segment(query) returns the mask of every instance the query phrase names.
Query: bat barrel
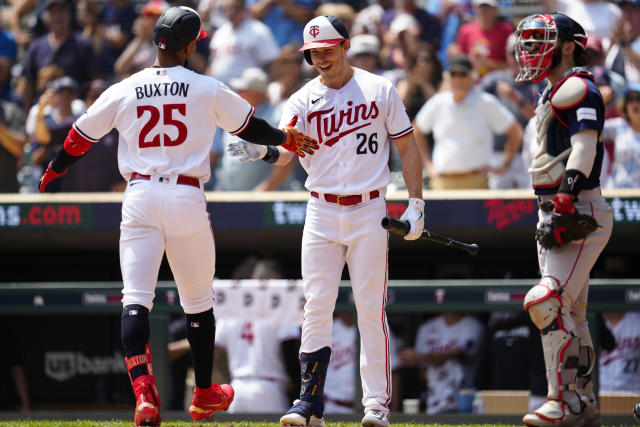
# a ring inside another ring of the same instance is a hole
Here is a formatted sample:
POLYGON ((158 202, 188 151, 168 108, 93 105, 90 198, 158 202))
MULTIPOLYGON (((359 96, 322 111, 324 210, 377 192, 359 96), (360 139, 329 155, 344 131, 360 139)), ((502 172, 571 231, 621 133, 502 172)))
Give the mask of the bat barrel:
POLYGON ((410 228, 410 223, 407 221, 402 221, 395 218, 388 216, 384 216, 381 222, 382 227, 390 231, 398 234, 405 235, 409 232, 410 228))

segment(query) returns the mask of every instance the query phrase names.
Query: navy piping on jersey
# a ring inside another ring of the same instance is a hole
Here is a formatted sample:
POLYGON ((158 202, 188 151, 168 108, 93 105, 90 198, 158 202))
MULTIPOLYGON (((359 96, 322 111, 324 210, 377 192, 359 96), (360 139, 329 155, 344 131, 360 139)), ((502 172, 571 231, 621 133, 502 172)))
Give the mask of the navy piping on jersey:
POLYGON ((78 133, 83 137, 88 140, 95 143, 99 141, 99 139, 92 138, 87 135, 74 123, 73 126, 78 133))
POLYGON ((413 127, 411 126, 406 129, 402 130, 402 131, 395 134, 390 134, 390 136, 392 139, 396 139, 401 137, 412 132, 413 132, 413 127))
POLYGON ((230 132, 229 133, 234 136, 240 133, 245 130, 250 120, 253 116, 255 112, 255 110, 252 106, 251 109, 245 120, 240 127, 236 131, 230 132))

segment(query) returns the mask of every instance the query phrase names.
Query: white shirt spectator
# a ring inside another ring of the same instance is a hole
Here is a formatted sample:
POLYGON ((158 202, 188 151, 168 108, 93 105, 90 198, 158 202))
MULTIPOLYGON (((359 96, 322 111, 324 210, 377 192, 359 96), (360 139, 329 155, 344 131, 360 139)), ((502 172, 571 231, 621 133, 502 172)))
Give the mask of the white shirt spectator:
POLYGON ((452 92, 447 91, 436 94, 422 107, 416 116, 415 121, 416 125, 421 132, 425 134, 433 133, 434 144, 432 157, 435 168, 441 173, 463 173, 481 169, 490 165, 493 149, 494 134, 504 134, 514 123, 515 118, 493 95, 473 89, 461 102, 455 103, 452 92))
POLYGON ((603 41, 603 45, 605 49, 609 47, 609 41, 614 28, 622 15, 620 8, 615 4, 608 1, 592 1, 588 2, 580 0, 556 0, 556 6, 559 12, 562 12, 581 24, 587 34, 597 34, 603 41))
POLYGON ((209 74, 226 84, 234 77, 239 77, 245 69, 253 67, 261 68, 278 57, 279 49, 270 29, 260 21, 253 19, 246 19, 235 29, 230 23, 226 23, 215 32, 210 43, 211 57, 209 74))

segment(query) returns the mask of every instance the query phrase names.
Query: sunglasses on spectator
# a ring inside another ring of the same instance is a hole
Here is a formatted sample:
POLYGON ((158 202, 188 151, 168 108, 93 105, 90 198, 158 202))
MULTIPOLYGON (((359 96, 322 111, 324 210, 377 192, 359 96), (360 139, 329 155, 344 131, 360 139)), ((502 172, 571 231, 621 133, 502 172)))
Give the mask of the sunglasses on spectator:
POLYGON ((462 71, 452 71, 454 72, 450 72, 450 76, 453 77, 465 77, 469 76, 469 73, 462 71))
POLYGON ((633 93, 635 94, 631 94, 626 97, 627 102, 640 102, 640 93, 633 93))

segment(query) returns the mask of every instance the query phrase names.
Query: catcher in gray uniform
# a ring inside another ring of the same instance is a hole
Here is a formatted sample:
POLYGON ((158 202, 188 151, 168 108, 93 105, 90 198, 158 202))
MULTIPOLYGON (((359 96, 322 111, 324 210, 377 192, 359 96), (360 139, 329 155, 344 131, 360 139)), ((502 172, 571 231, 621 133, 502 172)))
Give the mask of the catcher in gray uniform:
POLYGON ((515 80, 548 81, 547 87, 537 96, 536 108, 537 149, 530 168, 534 190, 539 199, 539 221, 536 236, 541 279, 525 296, 524 305, 535 325, 540 329, 548 384, 547 401, 535 411, 524 416, 523 423, 532 426, 600 426, 601 422, 590 376, 596 358, 586 318, 589 276, 591 269, 610 238, 613 223, 612 212, 600 192, 599 179, 603 155, 602 133, 604 120, 604 103, 590 73, 580 67, 588 64, 588 56, 585 50, 587 39, 584 29, 576 21, 560 13, 529 16, 521 21, 516 32, 517 40, 516 55, 521 71, 515 80))

